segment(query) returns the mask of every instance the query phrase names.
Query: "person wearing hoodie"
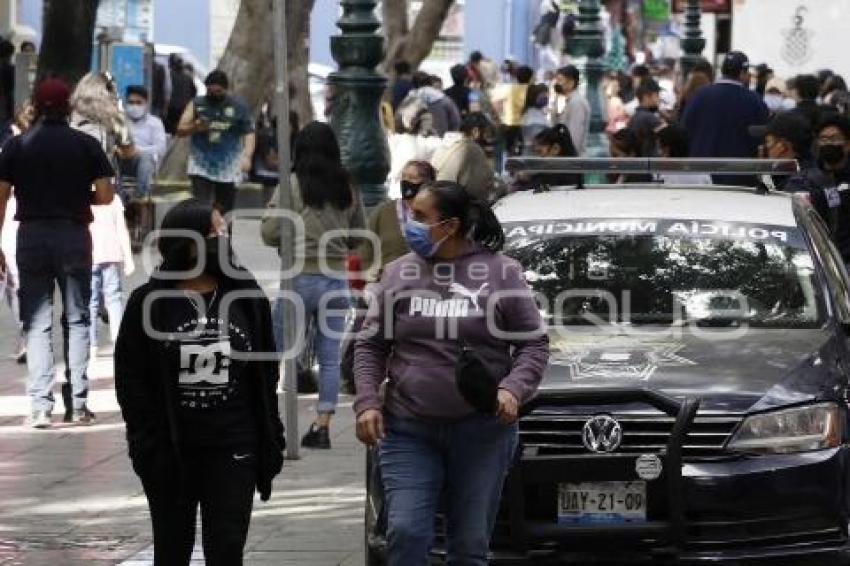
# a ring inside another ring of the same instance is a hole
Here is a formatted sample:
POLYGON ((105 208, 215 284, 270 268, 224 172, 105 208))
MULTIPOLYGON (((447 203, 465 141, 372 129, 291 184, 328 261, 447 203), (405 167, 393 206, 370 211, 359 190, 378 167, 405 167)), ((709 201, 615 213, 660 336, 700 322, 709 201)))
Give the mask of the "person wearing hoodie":
POLYGON ((132 293, 123 317, 115 350, 115 384, 117 397, 126 426, 129 456, 147 497, 153 529, 155 565, 189 566, 195 539, 197 509, 201 507, 203 546, 206 564, 241 564, 256 490, 264 502, 270 498, 273 478, 282 470, 284 440, 277 399, 278 371, 269 303, 255 279, 234 257, 223 217, 211 204, 193 198, 175 205, 163 218, 158 245, 163 261, 148 282, 132 293))
POLYGON ((434 535, 434 516, 444 495, 447 518, 447 563, 480 566, 488 564, 488 548, 504 482, 517 446, 517 420, 520 407, 535 395, 549 356, 545 326, 520 264, 500 253, 506 236, 491 209, 452 181, 424 185, 411 203, 411 216, 403 228, 412 252, 387 265, 381 280, 370 288, 367 318, 355 346, 357 437, 365 444, 376 447, 388 512, 388 565, 393 566, 418 566, 426 564, 434 535), (462 384, 473 376, 490 394, 475 399, 462 384), (381 389, 386 379, 386 393, 382 398, 381 389))
POLYGON ((418 71, 412 77, 413 90, 409 96, 418 96, 425 104, 432 117, 434 129, 439 137, 443 137, 448 131, 458 131, 461 123, 460 113, 454 102, 442 91, 434 87, 432 77, 426 73, 418 71))
POLYGON ((483 148, 488 142, 488 138, 492 137, 493 125, 482 112, 472 112, 463 119, 461 127, 463 137, 438 149, 432 156, 431 163, 437 173, 437 180, 457 182, 478 199, 487 201, 491 199, 496 189, 496 180, 493 168, 483 148))

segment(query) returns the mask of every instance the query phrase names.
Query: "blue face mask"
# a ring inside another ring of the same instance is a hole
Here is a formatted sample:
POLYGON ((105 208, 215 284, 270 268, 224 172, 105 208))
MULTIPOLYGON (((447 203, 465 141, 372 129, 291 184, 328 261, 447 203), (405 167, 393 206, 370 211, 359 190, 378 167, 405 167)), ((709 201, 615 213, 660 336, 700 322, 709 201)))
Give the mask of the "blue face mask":
POLYGON ((408 220, 404 226, 404 235, 407 242, 412 251, 424 258, 430 258, 434 256, 442 243, 449 237, 447 236, 436 242, 433 241, 430 231, 433 226, 441 225, 446 221, 431 225, 421 222, 413 220, 408 220))

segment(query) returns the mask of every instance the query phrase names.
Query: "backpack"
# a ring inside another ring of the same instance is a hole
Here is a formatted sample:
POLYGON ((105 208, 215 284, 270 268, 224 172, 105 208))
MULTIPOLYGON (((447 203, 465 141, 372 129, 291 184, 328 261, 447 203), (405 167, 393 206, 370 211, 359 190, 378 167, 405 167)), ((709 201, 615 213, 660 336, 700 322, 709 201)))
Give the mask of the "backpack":
POLYGON ((408 133, 422 135, 436 135, 433 126, 433 117, 428 105, 415 91, 411 91, 403 101, 399 105, 395 114, 395 128, 398 133, 408 133))

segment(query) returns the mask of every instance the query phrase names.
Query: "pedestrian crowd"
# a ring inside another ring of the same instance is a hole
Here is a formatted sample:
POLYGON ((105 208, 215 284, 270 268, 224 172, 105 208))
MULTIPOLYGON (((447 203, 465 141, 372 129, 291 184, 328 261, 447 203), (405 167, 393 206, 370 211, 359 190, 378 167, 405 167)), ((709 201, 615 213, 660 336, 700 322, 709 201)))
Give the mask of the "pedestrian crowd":
MULTIPOLYGON (((795 159, 801 167, 794 176, 772 179, 668 173, 659 176, 612 174, 610 183, 743 184, 806 194, 825 221, 846 261, 850 262, 850 97, 843 79, 829 72, 783 80, 737 51, 727 55, 718 72, 706 60, 695 64, 680 83, 670 67, 635 65, 629 73, 610 73, 604 80, 603 128, 596 132, 580 69, 569 64, 546 76, 508 61, 500 67, 479 52, 451 69, 452 84, 398 62, 380 114, 393 144, 393 197, 366 213, 332 127, 317 120, 301 126, 292 115, 292 167, 286 185, 303 228, 293 242, 300 271, 292 280, 306 325, 294 331, 308 337, 318 366, 316 415, 300 443, 308 449, 329 450, 343 373, 354 377, 358 438, 373 449, 386 492, 389 564, 423 564, 434 537, 433 518, 442 500, 447 514, 449 561, 485 565, 503 483, 517 448, 517 420, 521 406, 535 394, 548 360, 548 344, 542 319, 518 263, 501 253, 506 237, 490 205, 504 193, 583 184, 577 173, 503 173, 505 159, 512 156, 577 157, 593 154, 593 134, 603 135, 613 157, 694 157, 795 159), (352 307, 362 307, 351 322, 361 333, 349 343, 340 340, 352 307), (367 279, 369 302, 354 300, 352 279, 367 279), (483 313, 496 313, 495 329, 483 313), (456 337, 440 331, 453 325, 456 337)), ((3 294, 19 322, 14 357, 28 366, 29 426, 51 428, 54 406, 53 295, 59 287, 66 378, 61 388, 68 423, 86 425, 97 421, 89 406, 88 363, 100 353, 98 318, 107 322, 114 351, 116 393, 126 425, 129 456, 149 502, 157 564, 189 564, 194 544, 197 508, 201 509, 204 554, 211 564, 240 564, 256 492, 267 501, 283 462, 284 437, 277 397, 279 358, 287 348, 280 299, 271 304, 233 250, 227 216, 236 206, 237 186, 249 175, 263 183, 268 207, 259 232, 263 243, 279 249, 284 232, 278 202, 279 161, 274 115, 265 106, 258 119, 232 91, 228 76, 218 69, 207 76, 200 96, 183 62, 173 56, 153 92, 137 84, 120 94, 108 73, 88 73, 73 89, 54 77, 37 84, 31 101, 18 108, 4 106, 4 45, 0 42, 0 105, 10 132, 0 154, 0 271, 3 294), (170 136, 188 140, 188 174, 194 196, 172 207, 162 220, 157 246, 162 262, 124 304, 123 278, 135 270, 126 208, 150 198, 155 177, 167 151, 170 136)))

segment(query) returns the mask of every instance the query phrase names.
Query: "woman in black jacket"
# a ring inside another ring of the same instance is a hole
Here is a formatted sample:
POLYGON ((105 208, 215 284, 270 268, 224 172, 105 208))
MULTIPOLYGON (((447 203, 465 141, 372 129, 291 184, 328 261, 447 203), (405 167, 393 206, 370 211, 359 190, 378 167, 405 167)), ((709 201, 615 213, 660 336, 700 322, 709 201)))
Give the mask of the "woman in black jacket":
POLYGON ((153 525, 155 565, 189 565, 194 544, 197 507, 201 507, 203 547, 207 564, 240 565, 250 521, 254 490, 258 491, 265 502, 270 496, 272 479, 281 471, 284 439, 277 401, 278 374, 268 301, 251 274, 235 262, 223 217, 209 205, 191 198, 176 205, 164 218, 158 246, 164 261, 148 282, 132 294, 122 321, 115 352, 115 380, 117 396, 126 425, 129 453, 148 500, 153 525))

